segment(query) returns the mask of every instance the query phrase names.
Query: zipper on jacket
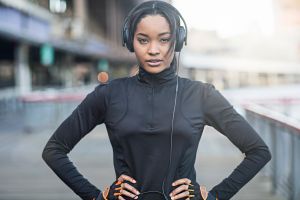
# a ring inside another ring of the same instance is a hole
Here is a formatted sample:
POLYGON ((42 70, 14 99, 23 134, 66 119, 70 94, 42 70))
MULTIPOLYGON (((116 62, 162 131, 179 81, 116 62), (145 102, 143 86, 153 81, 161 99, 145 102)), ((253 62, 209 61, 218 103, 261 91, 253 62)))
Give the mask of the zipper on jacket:
POLYGON ((151 102, 152 100, 151 104, 152 102, 151 114, 150 129, 153 129, 154 128, 153 125, 154 127, 153 123, 154 125, 153 119, 154 121, 153 117, 154 119, 154 87, 152 87, 152 97, 151 102))

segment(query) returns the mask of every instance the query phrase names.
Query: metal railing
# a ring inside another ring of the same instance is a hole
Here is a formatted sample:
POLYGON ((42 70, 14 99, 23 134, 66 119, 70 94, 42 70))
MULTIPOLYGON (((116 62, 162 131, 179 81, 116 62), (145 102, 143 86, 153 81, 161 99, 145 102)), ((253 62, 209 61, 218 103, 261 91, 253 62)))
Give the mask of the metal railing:
POLYGON ((260 105, 248 104, 244 106, 245 112, 245 116, 248 121, 261 136, 269 147, 272 155, 272 159, 263 170, 263 173, 271 177, 272 183, 272 192, 283 197, 288 200, 300 200, 300 123, 296 120, 288 117, 280 113, 272 111, 260 105))
POLYGON ((1 129, 0 132, 17 132, 30 133, 39 132, 43 130, 47 130, 57 128, 60 123, 74 110, 79 103, 83 100, 87 93, 91 92, 95 86, 90 84, 89 86, 74 88, 68 88, 59 90, 39 91, 33 92, 27 95, 20 96, 16 95, 9 95, 1 90, 0 101, 0 125, 1 129))

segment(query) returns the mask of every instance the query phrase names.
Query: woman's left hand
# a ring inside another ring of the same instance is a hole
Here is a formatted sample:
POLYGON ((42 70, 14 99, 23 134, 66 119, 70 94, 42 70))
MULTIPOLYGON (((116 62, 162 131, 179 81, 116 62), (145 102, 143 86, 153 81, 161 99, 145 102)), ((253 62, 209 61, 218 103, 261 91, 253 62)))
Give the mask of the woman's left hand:
POLYGON ((183 178, 183 179, 176 180, 176 181, 172 183, 172 186, 177 188, 173 190, 170 194, 171 199, 174 200, 184 198, 187 200, 190 200, 190 198, 194 197, 194 191, 192 183, 191 185, 191 180, 187 178, 183 178))

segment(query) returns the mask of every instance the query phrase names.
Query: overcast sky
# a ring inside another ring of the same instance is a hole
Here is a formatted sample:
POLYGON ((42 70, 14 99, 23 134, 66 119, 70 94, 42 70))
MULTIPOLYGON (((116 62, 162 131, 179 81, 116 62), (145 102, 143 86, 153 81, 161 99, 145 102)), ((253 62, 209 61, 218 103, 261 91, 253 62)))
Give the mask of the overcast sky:
POLYGON ((274 14, 273 9, 272 0, 172 0, 174 6, 177 7, 184 17, 189 27, 206 30, 216 30, 221 37, 228 37, 255 30, 260 32, 264 34, 272 34, 274 27, 274 14))

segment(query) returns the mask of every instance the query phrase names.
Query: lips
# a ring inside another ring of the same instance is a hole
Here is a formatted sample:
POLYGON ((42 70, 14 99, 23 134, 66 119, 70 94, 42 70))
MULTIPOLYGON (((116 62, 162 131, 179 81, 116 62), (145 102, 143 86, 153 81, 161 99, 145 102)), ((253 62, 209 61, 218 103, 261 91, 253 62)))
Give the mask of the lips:
POLYGON ((148 59, 150 60, 146 60, 146 63, 151 66, 159 66, 162 62, 162 60, 158 59, 148 59))

